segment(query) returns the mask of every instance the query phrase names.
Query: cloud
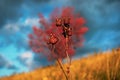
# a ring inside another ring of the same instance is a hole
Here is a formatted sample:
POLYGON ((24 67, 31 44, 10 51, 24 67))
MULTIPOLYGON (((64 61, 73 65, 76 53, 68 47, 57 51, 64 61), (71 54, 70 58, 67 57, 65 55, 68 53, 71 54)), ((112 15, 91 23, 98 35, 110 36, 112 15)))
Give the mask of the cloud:
POLYGON ((12 24, 6 24, 4 28, 5 28, 5 30, 10 32, 14 32, 14 33, 19 31, 19 27, 18 24, 14 24, 10 23, 12 24))
MULTIPOLYGON (((66 6, 70 5, 74 7, 77 13, 81 14, 86 20, 87 21, 86 26, 90 27, 89 28, 89 30, 86 34, 85 37, 86 41, 85 42, 87 46, 89 42, 93 41, 93 43, 89 46, 93 47, 93 45, 92 44, 97 44, 99 47, 100 48, 104 48, 99 46, 101 45, 101 46, 105 44, 106 45, 105 47, 109 46, 106 44, 111 41, 111 45, 109 45, 115 47, 119 46, 116 44, 120 44, 120 41, 116 40, 116 41, 112 39, 113 40, 106 40, 109 39, 108 36, 105 36, 112 32, 119 32, 110 35, 109 36, 116 36, 116 38, 119 38, 118 34, 120 34, 119 31, 120 29, 119 24, 120 26, 120 18, 119 14, 120 12, 117 6, 118 3, 114 3, 118 0, 113 0, 112 4, 114 4, 115 5, 108 4, 107 0, 95 1, 97 0, 89 1, 91 0, 83 1, 82 0, 76 1, 78 0, 70 1, 67 0, 63 1, 57 0, 56 3, 56 4, 59 3, 59 4, 64 2, 66 3, 70 3, 65 5, 66 6), (100 36, 101 38, 100 40, 96 42, 99 38, 100 36), (96 37, 97 36, 99 37, 96 37)), ((0 32, 2 35, 1 37, 3 38, 0 43, 1 43, 2 46, 4 42, 4 47, 6 44, 6 46, 12 43, 13 44, 20 50, 22 48, 29 49, 28 40, 27 34, 31 33, 32 29, 30 26, 35 26, 33 25, 39 26, 41 25, 37 22, 39 21, 38 16, 37 18, 32 16, 32 17, 25 18, 24 20, 19 21, 19 20, 13 23, 9 23, 5 24, 3 29, 0 32)), ((33 15, 39 11, 43 11, 47 9, 48 8, 44 8, 46 9, 40 8, 40 10, 37 3, 35 6, 36 1, 30 1, 29 3, 23 2, 25 3, 21 6, 25 5, 28 9, 29 7, 30 12, 29 13, 33 12, 33 10, 37 10, 35 11, 34 11, 33 15), (35 5, 32 9, 31 6, 29 4, 35 5)), ((56 2, 50 1, 46 1, 38 0, 41 2, 37 2, 41 4, 42 3, 46 4, 50 3, 52 4, 56 2)), ((46 12, 46 11, 44 13, 45 17, 46 12)), ((27 12, 27 9, 24 10, 26 10, 25 13, 27 12)), ((88 48, 92 49, 89 47, 88 47, 88 48)), ((23 18, 22 16, 21 19, 23 18)), ((41 6, 43 6, 42 4, 41 6)))
POLYGON ((77 48, 77 53, 75 56, 75 57, 79 56, 83 56, 89 53, 100 51, 105 49, 110 48, 120 47, 120 21, 120 7, 119 9, 120 1, 118 0, 71 0, 55 0, 57 1, 51 0, 11 0, 13 1, 7 0, 1 0, 0 5, 0 48, 4 50, 2 51, 6 50, 7 46, 11 45, 11 44, 17 48, 17 50, 14 56, 16 56, 17 53, 19 53, 19 50, 23 50, 26 52, 19 54, 17 55, 19 55, 14 63, 15 63, 15 65, 7 59, 6 58, 6 57, 0 54, 0 68, 6 68, 11 70, 12 69, 17 69, 16 64, 19 68, 20 69, 16 71, 24 71, 27 69, 26 68, 30 70, 40 67, 48 65, 52 63, 53 62, 48 62, 47 59, 39 54, 35 54, 31 52, 28 44, 28 39, 27 35, 32 32, 32 26, 37 25, 35 26, 40 26, 40 24, 38 22, 38 13, 42 13, 44 16, 48 18, 52 10, 57 7, 70 6, 74 7, 77 14, 79 14, 85 18, 87 22, 86 25, 87 26, 89 27, 89 31, 86 33, 85 38, 84 46, 78 49, 77 48), (19 64, 18 65, 18 60, 21 63, 19 64))
MULTIPOLYGON (((120 11, 118 6, 120 5, 120 1, 118 0, 91 0, 93 1, 89 0, 72 0, 74 1, 70 1, 72 7, 73 6, 75 9, 76 13, 78 13, 85 18, 87 22, 86 25, 89 29, 89 30, 86 34, 85 36, 86 42, 84 42, 88 45, 87 43, 91 41, 92 39, 93 44, 98 45, 99 47, 99 48, 103 49, 105 47, 108 47, 108 43, 111 44, 109 47, 118 47, 117 43, 118 44, 120 44, 120 41, 116 40, 116 39, 120 37, 119 35, 120 33, 120 26, 119 28, 120 24, 120 11), (114 36, 114 38, 112 39, 109 38, 112 36, 114 36), (103 45, 104 45, 104 47, 100 47, 100 44, 103 45), (96 40, 97 40, 99 39, 99 41, 96 42, 96 40), (99 38, 100 36, 102 38, 99 38), (115 37, 115 41, 114 39, 115 37)), ((91 47, 93 46, 91 43, 91 47)))
POLYGON ((91 54, 95 52, 102 52, 100 51, 104 52, 103 51, 111 50, 111 49, 120 47, 120 42, 119 44, 120 38, 120 36, 119 31, 106 31, 103 30, 96 32, 96 34, 94 34, 92 38, 89 40, 84 42, 84 45, 76 50, 76 55, 73 57, 76 57, 74 58, 79 57, 77 58, 85 56, 89 54, 91 54), (104 31, 104 35, 103 33, 104 31), (117 34, 119 35, 116 35, 117 34))
POLYGON ((42 57, 38 54, 34 54, 34 56, 32 52, 29 51, 27 52, 22 53, 19 57, 18 55, 18 60, 22 65, 26 66, 29 70, 33 70, 33 69, 47 65, 51 64, 51 62, 48 62, 46 58, 42 56, 42 57))
POLYGON ((2 28, 4 24, 5 25, 7 23, 11 22, 15 22, 21 18, 21 17, 25 17, 31 15, 33 15, 32 12, 36 12, 36 11, 33 10, 37 9, 37 12, 38 12, 37 6, 39 8, 38 6, 41 6, 41 4, 49 2, 51 0, 29 0, 31 1, 25 0, 18 0, 20 1, 12 0, 13 1, 7 0, 1 0, 0 3, 0 20, 1 24, 0 22, 0 28, 2 28))
POLYGON ((26 26, 40 26, 39 19, 40 18, 27 18, 24 23, 23 25, 26 26))
MULTIPOLYGON (((101 1, 96 0, 90 1, 92 0, 81 1, 83 0, 76 1, 78 0, 73 0, 75 1, 71 1, 71 5, 75 8, 76 12, 81 14, 82 16, 86 18, 88 23, 86 24, 91 25, 93 25, 90 27, 101 27, 102 23, 109 22, 107 23, 111 24, 109 21, 115 17, 117 16, 117 17, 116 19, 120 18, 120 17, 119 15, 115 15, 115 14, 119 14, 120 13, 119 9, 118 4, 120 4, 120 3, 112 3, 115 5, 111 5, 106 2, 108 0, 99 0, 101 1), (99 22, 100 26, 98 24, 99 22)), ((111 20, 113 21, 117 21, 119 20, 111 20)), ((116 0, 112 0, 113 2, 116 0)))
POLYGON ((18 68, 9 61, 2 55, 0 53, 0 68, 2 68, 12 69, 16 69, 18 68))
POLYGON ((30 0, 32 1, 27 1, 35 4, 37 4, 46 3, 52 0, 30 0))
POLYGON ((15 33, 13 32, 9 34, 9 32, 5 33, 4 31, 5 34, 2 35, 1 33, 0 40, 0 46, 1 44, 0 48, 2 49, 6 49, 5 48, 11 45, 13 45, 19 50, 23 48, 26 48, 27 50, 28 46, 27 37, 23 34, 22 34, 19 32, 15 33), (14 34, 13 35, 13 33, 14 33, 14 34))
POLYGON ((33 54, 30 52, 24 52, 26 53, 22 53, 18 58, 21 63, 29 68, 32 66, 33 60, 33 54))
POLYGON ((19 49, 17 50, 23 49, 21 48, 29 49, 28 38, 28 34, 31 33, 32 27, 33 26, 40 26, 39 21, 39 19, 37 18, 28 18, 23 21, 22 22, 20 21, 13 23, 8 23, 5 25, 4 26, 0 31, 0 43, 1 47, 0 45, 1 48, 5 48, 5 47, 10 45, 13 44, 19 49))
MULTIPOLYGON (((32 28, 31 27, 35 25, 37 26, 41 26, 40 25, 38 21, 38 13, 41 11, 50 11, 48 10, 44 10, 43 8, 46 7, 42 4, 49 2, 49 0, 30 0, 32 1, 24 0, 15 1, 17 0, 10 1, 8 0, 1 0, 0 5, 0 11, 1 9, 0 14, 0 46, 1 44, 0 48, 4 48, 9 45, 14 44, 18 49, 19 51, 22 48, 29 49, 29 46, 27 41, 28 37, 27 35, 32 31, 32 28), (45 7, 41 8, 39 7, 43 6, 45 7), (30 6, 31 5, 33 6, 30 6)), ((48 9, 47 6, 46 9, 48 9)))
MULTIPOLYGON (((93 40, 94 43, 95 41, 95 36, 99 36, 98 33, 98 32, 102 30, 103 32, 99 34, 108 34, 106 32, 110 31, 114 31, 118 32, 120 29, 119 24, 120 26, 120 18, 119 13, 120 13, 118 5, 120 3, 115 3, 119 0, 113 0, 112 3, 113 5, 109 4, 108 0, 103 0, 99 1, 93 0, 94 1, 86 0, 88 1, 78 0, 80 1, 76 0, 71 1, 67 0, 63 1, 57 0, 56 2, 49 0, 50 1, 46 0, 45 1, 41 0, 32 0, 28 2, 27 0, 23 1, 23 0, 16 2, 16 1, 12 3, 7 0, 2 0, 0 4, 3 6, 0 8, 6 7, 2 4, 7 3, 9 7, 9 8, 8 12, 7 12, 5 8, 5 13, 8 13, 9 13, 7 17, 2 15, 3 18, 4 16, 4 19, 10 19, 9 15, 10 16, 13 17, 9 14, 13 14, 16 19, 18 20, 12 19, 10 20, 16 20, 13 22, 7 22, 0 31, 0 39, 1 37, 0 43, 1 47, 5 47, 11 44, 14 44, 18 49, 19 50, 23 48, 28 49, 29 49, 28 40, 27 34, 31 33, 32 29, 31 27, 35 25, 38 26, 40 26, 39 22, 38 24, 39 18, 34 16, 34 15, 39 16, 37 15, 39 11, 43 11, 43 12, 46 17, 46 13, 51 12, 47 10, 50 8, 51 9, 55 9, 49 6, 52 4, 55 7, 54 3, 58 4, 65 3, 61 6, 66 6, 70 5, 74 7, 77 13, 80 13, 86 20, 87 21, 86 26, 90 27, 89 28, 89 30, 85 36, 86 42, 87 43, 93 40), (18 11, 22 11, 22 13, 23 15, 18 17, 17 15, 19 14, 18 11), (16 10, 16 8, 20 8, 20 10, 16 10), (35 6, 34 7, 30 6, 30 4, 35 6), (9 11, 9 10, 13 10, 12 9, 17 11, 9 11), (29 16, 27 17, 23 16, 25 15, 29 16), (38 7, 40 6, 44 8, 42 8, 38 7), (66 3, 68 3, 68 4, 64 4, 66 3), (14 12, 16 13, 11 13, 14 12), (16 5, 13 5, 14 4, 16 5), (39 5, 40 4, 42 5, 39 5), (46 12, 47 11, 49 12, 46 12)), ((118 41, 114 42, 112 41, 111 45, 112 44, 116 47, 114 44, 119 44, 120 42, 120 41, 116 40, 118 41)), ((102 37, 104 41, 104 38, 106 41, 106 37, 102 37)), ((113 34, 116 35, 120 34, 120 33, 116 33, 118 34, 113 34)), ((102 44, 102 41, 98 42, 102 44)), ((1 11, 0 15, 2 13, 1 11)), ((98 39, 100 38, 98 37, 97 37, 98 39)), ((0 19, 2 19, 1 17, 0 19)), ((101 35, 103 36, 105 35, 101 35)))
POLYGON ((2 0, 0 3, 0 11, 1 9, 0 14, 0 48, 5 48, 5 47, 10 45, 13 44, 19 49, 17 50, 21 50, 22 48, 29 49, 28 40, 27 42, 28 38, 28 34, 31 33, 32 29, 31 27, 37 25, 35 26, 40 26, 39 21, 38 23, 39 18, 38 20, 38 13, 40 12, 44 12, 42 13, 48 14, 50 6, 48 5, 46 4, 48 4, 50 0, 29 0, 31 1, 25 0, 21 0, 17 1, 15 0, 11 1, 7 0, 2 0), (47 10, 48 12, 46 12, 47 10), (46 5, 43 5, 44 4, 46 5))
POLYGON ((116 3, 120 3, 120 0, 106 0, 107 5, 108 4, 111 4, 114 3, 112 4, 116 3))
POLYGON ((20 1, 12 0, 14 1, 6 0, 1 0, 0 5, 0 19, 1 25, 0 23, 0 28, 3 27, 4 24, 8 21, 13 21, 17 20, 17 18, 21 17, 20 7, 24 0, 18 0, 20 1))

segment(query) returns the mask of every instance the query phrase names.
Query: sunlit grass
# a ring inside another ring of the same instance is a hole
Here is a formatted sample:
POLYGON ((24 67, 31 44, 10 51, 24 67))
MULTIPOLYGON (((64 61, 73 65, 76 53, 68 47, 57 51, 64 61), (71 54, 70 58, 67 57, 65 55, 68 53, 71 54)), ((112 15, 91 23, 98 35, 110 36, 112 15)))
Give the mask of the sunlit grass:
MULTIPOLYGON (((87 57, 76 60, 73 60, 71 66, 70 65, 71 71, 71 75, 70 75, 72 79, 70 80, 120 80, 120 49, 113 49, 112 51, 102 52, 98 54, 94 53, 93 55, 90 55, 87 57)), ((35 70, 28 73, 15 74, 11 76, 7 77, 0 78, 0 80, 65 80, 65 77, 58 65, 57 64, 53 66, 49 66, 44 68, 40 68, 35 70)), ((66 65, 65 63, 64 65, 66 65)))

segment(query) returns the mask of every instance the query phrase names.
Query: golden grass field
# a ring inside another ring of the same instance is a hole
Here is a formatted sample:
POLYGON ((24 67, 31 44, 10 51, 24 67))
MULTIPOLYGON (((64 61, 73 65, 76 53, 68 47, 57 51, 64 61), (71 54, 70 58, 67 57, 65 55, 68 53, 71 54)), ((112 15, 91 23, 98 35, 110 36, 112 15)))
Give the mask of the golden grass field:
MULTIPOLYGON (((86 57, 80 59, 74 60, 72 62, 71 67, 70 65, 71 71, 71 80, 120 80, 120 48, 116 49, 115 49, 111 51, 102 52, 98 54, 99 53, 95 53, 91 55, 89 55, 86 57)), ((5 77, 0 78, 0 80, 65 80, 65 77, 60 68, 57 64, 55 65, 42 68, 39 68, 33 71, 27 73, 15 74, 11 76, 5 77)), ((67 65, 65 64, 64 64, 65 66, 67 65)))

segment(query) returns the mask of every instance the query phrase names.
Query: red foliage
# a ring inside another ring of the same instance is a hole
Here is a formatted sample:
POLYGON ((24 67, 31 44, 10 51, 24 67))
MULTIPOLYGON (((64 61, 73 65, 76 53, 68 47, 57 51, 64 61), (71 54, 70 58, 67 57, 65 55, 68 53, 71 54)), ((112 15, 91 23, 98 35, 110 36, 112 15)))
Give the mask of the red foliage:
POLYGON ((62 8, 62 10, 56 9, 55 9, 51 15, 49 20, 47 21, 42 14, 39 15, 40 19, 40 22, 41 26, 39 27, 35 27, 34 25, 33 29, 33 33, 29 35, 29 43, 34 52, 39 53, 41 53, 48 57, 49 59, 53 59, 60 58, 62 59, 66 57, 65 50, 66 50, 65 45, 66 41, 65 38, 62 33, 64 32, 62 27, 62 23, 66 24, 64 25, 70 24, 70 29, 68 31, 68 35, 70 36, 68 40, 69 41, 68 45, 69 43, 69 49, 67 50, 70 57, 71 56, 75 53, 74 47, 80 47, 82 45, 83 41, 84 41, 83 36, 88 30, 88 28, 83 25, 86 23, 86 22, 84 18, 74 13, 73 8, 69 7, 65 7, 67 8, 62 8), (49 45, 48 43, 50 36, 49 34, 54 34, 54 38, 49 40, 53 43, 57 43, 53 45, 53 44, 49 45), (54 53, 51 53, 52 47, 53 46, 54 46, 54 53), (58 38, 58 42, 57 40, 58 38))

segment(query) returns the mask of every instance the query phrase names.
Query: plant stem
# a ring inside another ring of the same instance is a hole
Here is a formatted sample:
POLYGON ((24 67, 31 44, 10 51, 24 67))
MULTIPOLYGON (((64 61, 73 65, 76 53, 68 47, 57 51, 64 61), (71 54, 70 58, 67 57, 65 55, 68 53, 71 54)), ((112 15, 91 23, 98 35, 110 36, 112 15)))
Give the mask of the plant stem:
MULTIPOLYGON (((61 60, 57 58, 57 61, 62 71, 66 78, 66 80, 69 80, 67 75, 65 71, 62 63, 61 60)), ((53 55, 54 51, 55 46, 53 44, 52 46, 52 53, 53 55)))
POLYGON ((60 67, 66 78, 66 80, 69 80, 67 75, 65 71, 61 62, 58 58, 57 61, 60 67))
MULTIPOLYGON (((66 51, 65 51, 67 58, 68 65, 67 69, 68 73, 67 71, 67 76, 69 76, 70 72, 70 68, 71 62, 70 58, 68 54, 68 51, 67 51, 69 47, 68 43, 68 39, 69 39, 68 35, 66 35, 66 44, 65 48, 66 46, 66 51)), ((70 80, 71 77, 68 77, 69 79, 70 80)))
POLYGON ((66 53, 65 51, 67 58, 67 62, 69 63, 70 62, 70 58, 68 54, 68 51, 67 51, 69 47, 68 42, 68 36, 66 34, 66 53))

